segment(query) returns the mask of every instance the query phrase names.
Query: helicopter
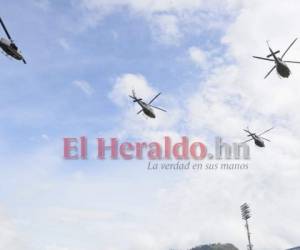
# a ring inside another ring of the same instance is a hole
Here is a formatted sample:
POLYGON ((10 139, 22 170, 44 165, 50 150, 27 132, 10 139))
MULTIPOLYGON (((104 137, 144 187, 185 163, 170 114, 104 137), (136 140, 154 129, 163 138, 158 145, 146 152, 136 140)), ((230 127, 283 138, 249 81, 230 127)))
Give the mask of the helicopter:
POLYGON ((164 112, 168 112, 167 111, 161 108, 154 106, 151 103, 162 93, 158 93, 154 98, 153 97, 149 103, 145 103, 142 98, 137 98, 134 90, 132 90, 132 95, 128 95, 133 99, 133 102, 137 102, 140 106, 142 109, 136 114, 140 114, 142 112, 146 115, 151 118, 155 118, 156 117, 154 112, 153 108, 160 110, 164 112))
POLYGON ((242 141, 242 145, 244 143, 250 142, 248 141, 254 140, 254 143, 259 147, 265 147, 264 139, 265 140, 270 142, 270 140, 266 138, 262 137, 262 135, 268 132, 273 129, 273 127, 259 134, 254 133, 250 132, 248 128, 243 130, 248 133, 247 137, 251 136, 252 138, 243 142, 242 141))
POLYGON ((10 56, 16 59, 17 60, 22 60, 25 65, 26 63, 26 62, 24 58, 18 49, 18 48, 12 39, 8 32, 0 16, 0 21, 1 25, 7 36, 7 38, 1 38, 0 41, 0 48, 5 52, 7 56, 10 56))
POLYGON ((300 62, 296 61, 291 61, 283 60, 284 57, 289 50, 294 44, 297 40, 299 38, 296 38, 289 46, 282 55, 281 57, 277 56, 276 55, 281 52, 278 50, 274 52, 271 48, 268 41, 267 42, 268 47, 270 52, 270 54, 265 57, 267 58, 263 57, 253 56, 254 58, 263 60, 275 62, 275 64, 267 74, 264 78, 265 79, 270 75, 275 68, 276 68, 278 74, 282 77, 287 78, 290 76, 291 72, 291 71, 287 65, 287 63, 300 63, 300 62), (273 57, 273 59, 270 59, 270 57, 273 57))

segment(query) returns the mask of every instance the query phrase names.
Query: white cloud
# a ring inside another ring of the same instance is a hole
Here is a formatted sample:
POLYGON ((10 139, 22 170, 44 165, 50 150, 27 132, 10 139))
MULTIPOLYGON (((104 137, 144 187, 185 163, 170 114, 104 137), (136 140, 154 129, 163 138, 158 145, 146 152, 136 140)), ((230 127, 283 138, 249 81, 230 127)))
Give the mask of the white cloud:
POLYGON ((212 10, 227 11, 237 9, 240 5, 240 1, 234 0, 214 0, 210 1, 200 0, 197 1, 193 0, 181 0, 171 1, 149 0, 144 0, 140 1, 132 0, 115 0, 111 1, 107 0, 81 0, 81 5, 86 8, 90 10, 105 9, 109 9, 112 11, 116 8, 121 6, 125 6, 130 7, 133 11, 138 12, 146 13, 169 12, 173 11, 176 12, 183 12, 187 11, 192 12, 199 10, 212 10))
POLYGON ((141 96, 146 99, 147 98, 149 98, 155 94, 155 93, 154 89, 149 86, 146 79, 142 75, 136 74, 124 74, 116 79, 116 82, 110 94, 109 95, 110 99, 115 103, 121 106, 122 106, 127 103, 128 103, 129 97, 128 96, 132 94, 132 90, 136 91, 137 96, 141 96))
POLYGON ((201 66, 202 66, 204 62, 205 64, 206 59, 206 55, 204 51, 201 49, 197 47, 190 47, 188 51, 189 56, 190 58, 196 65, 201 66))
POLYGON ((89 82, 82 80, 75 80, 74 82, 73 80, 73 85, 77 87, 82 91, 88 96, 90 96, 94 93, 94 89, 92 87, 89 82))
POLYGON ((46 247, 46 250, 72 250, 70 248, 66 247, 64 247, 53 245, 54 246, 50 246, 46 247))
POLYGON ((160 15, 153 15, 152 18, 152 28, 155 39, 159 41, 164 44, 171 45, 178 45, 182 36, 182 34, 179 29, 178 22, 178 18, 174 15, 158 14, 160 15))
POLYGON ((110 212, 103 212, 96 210, 89 209, 85 209, 63 208, 55 207, 48 210, 49 214, 53 215, 53 219, 58 219, 60 222, 74 224, 79 224, 83 221, 87 222, 91 222, 111 220, 113 217, 114 219, 114 214, 110 212))
POLYGON ((35 5, 43 10, 48 10, 50 7, 50 1, 48 0, 33 0, 33 2, 35 5))
POLYGON ((1 209, 0 214, 0 249, 22 250, 26 249, 25 248, 25 246, 23 240, 22 242, 21 236, 17 231, 17 230, 14 224, 11 219, 7 217, 1 209))
POLYGON ((172 1, 150 0, 141 0, 143 1, 131 0, 78 0, 79 5, 85 14, 85 21, 87 26, 93 26, 99 22, 105 17, 111 13, 123 7, 128 8, 130 12, 144 17, 150 25, 153 35, 154 40, 158 41, 166 45, 179 45, 186 32, 213 29, 224 27, 225 19, 223 14, 234 15, 236 11, 240 6, 240 2, 237 0, 214 0, 210 1, 200 0, 180 0, 172 1), (192 23, 198 25, 197 29, 189 29, 192 23))

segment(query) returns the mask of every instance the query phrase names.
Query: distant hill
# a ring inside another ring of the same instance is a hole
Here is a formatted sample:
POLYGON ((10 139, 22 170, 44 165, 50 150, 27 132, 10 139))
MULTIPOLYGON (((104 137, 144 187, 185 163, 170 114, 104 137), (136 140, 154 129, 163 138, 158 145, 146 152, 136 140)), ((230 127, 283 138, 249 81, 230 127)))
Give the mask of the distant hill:
POLYGON ((239 249, 234 246, 235 245, 229 244, 213 244, 209 245, 204 245, 196 247, 195 247, 189 250, 237 250, 239 249))

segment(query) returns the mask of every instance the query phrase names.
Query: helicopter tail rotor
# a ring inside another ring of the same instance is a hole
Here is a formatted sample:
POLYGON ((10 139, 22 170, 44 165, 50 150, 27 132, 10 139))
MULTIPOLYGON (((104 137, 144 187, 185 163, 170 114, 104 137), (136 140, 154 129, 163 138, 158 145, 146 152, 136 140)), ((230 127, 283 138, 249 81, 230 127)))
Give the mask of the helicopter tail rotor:
POLYGON ((133 99, 133 102, 137 102, 142 100, 142 98, 137 98, 134 96, 129 95, 129 97, 133 99))
POLYGON ((133 102, 137 102, 142 100, 142 98, 137 98, 134 90, 132 90, 132 95, 129 95, 129 97, 133 99, 133 102))
POLYGON ((241 142, 241 144, 244 144, 250 141, 254 140, 254 136, 257 134, 250 132, 248 125, 246 129, 242 129, 247 133, 248 133, 247 137, 251 137, 251 138, 246 140, 246 141, 241 142))
POLYGON ((251 134, 251 133, 248 126, 247 127, 246 129, 243 129, 246 133, 251 134))
POLYGON ((270 53, 270 54, 265 57, 269 58, 273 56, 275 57, 276 54, 280 53, 280 50, 278 50, 275 52, 271 49, 268 39, 266 42, 268 46, 270 53))
POLYGON ((251 137, 252 137, 256 135, 255 133, 250 132, 249 127, 245 128, 247 129, 242 129, 247 133, 249 134, 246 136, 251 137))
POLYGON ((272 53, 268 55, 267 54, 267 58, 273 57, 272 56, 277 54, 280 53, 280 50, 276 50, 278 51, 272 53))

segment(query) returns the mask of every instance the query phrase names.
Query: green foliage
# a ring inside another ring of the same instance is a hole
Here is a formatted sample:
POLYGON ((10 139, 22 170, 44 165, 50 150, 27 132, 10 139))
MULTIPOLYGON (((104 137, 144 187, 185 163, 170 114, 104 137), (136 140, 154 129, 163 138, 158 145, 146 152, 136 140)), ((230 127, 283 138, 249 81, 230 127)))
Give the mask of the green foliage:
POLYGON ((234 245, 230 244, 213 244, 209 245, 204 245, 200 246, 190 249, 191 250, 238 250, 234 245))

